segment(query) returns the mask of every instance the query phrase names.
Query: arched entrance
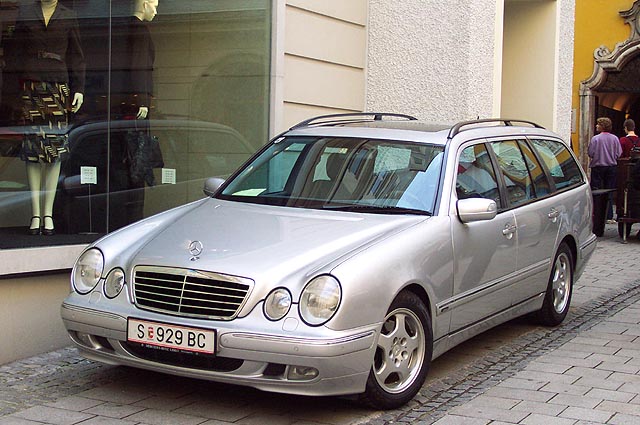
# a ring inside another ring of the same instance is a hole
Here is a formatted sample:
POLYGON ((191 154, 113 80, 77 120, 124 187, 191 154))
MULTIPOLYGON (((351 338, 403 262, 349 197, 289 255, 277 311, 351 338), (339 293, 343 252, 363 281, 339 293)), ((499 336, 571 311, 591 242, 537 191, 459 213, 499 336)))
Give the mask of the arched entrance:
POLYGON ((594 70, 592 76, 580 84, 580 127, 579 131, 580 157, 583 166, 587 167, 588 163, 587 149, 589 141, 595 132, 595 121, 598 116, 609 116, 614 123, 614 132, 618 135, 624 134, 622 124, 626 117, 633 118, 640 125, 640 0, 636 0, 630 9, 619 13, 630 27, 631 33, 628 39, 616 45, 612 52, 604 45, 594 51, 594 70))

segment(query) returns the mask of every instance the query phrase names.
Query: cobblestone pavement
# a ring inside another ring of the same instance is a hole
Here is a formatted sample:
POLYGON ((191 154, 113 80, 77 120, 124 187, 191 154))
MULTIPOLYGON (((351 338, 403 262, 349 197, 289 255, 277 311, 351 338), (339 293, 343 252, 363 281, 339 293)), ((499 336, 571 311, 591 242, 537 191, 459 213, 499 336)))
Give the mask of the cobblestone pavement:
POLYGON ((363 408, 345 399, 300 397, 267 393, 247 388, 169 376, 130 368, 107 366, 85 360, 71 347, 0 366, 0 425, 55 424, 112 425, 159 424, 279 424, 290 425, 337 424, 389 424, 394 423, 486 425, 517 424, 535 425, 640 424, 640 267, 636 266, 640 253, 640 241, 633 238, 626 245, 620 243, 616 227, 608 225, 589 266, 575 286, 571 312, 564 324, 554 330, 537 326, 524 319, 515 320, 483 334, 447 353, 433 363, 429 378, 418 396, 406 406, 395 411, 381 412, 363 408))

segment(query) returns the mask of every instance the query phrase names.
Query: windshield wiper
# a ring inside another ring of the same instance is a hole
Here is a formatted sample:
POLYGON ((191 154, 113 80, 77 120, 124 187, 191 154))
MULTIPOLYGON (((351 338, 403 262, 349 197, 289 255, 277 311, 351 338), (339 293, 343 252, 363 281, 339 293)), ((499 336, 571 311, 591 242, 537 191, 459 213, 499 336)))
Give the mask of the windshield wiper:
POLYGON ((421 215, 432 216, 430 212, 422 210, 403 207, 393 206, 365 205, 323 205, 322 209, 345 211, 353 211, 370 213, 393 214, 406 214, 421 215))

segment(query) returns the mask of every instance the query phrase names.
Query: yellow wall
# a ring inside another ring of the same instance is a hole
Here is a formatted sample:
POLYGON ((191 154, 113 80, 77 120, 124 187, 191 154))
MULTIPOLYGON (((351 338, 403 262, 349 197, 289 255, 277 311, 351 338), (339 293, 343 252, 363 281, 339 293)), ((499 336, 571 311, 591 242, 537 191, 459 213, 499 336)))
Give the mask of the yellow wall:
POLYGON ((576 120, 571 139, 574 150, 578 153, 579 105, 579 96, 580 82, 588 79, 593 73, 595 49, 603 45, 613 52, 617 43, 624 41, 629 37, 630 31, 629 27, 620 16, 618 12, 630 9, 633 4, 633 0, 577 0, 575 8, 576 12, 575 19, 574 66, 573 89, 572 108, 577 111, 576 120))

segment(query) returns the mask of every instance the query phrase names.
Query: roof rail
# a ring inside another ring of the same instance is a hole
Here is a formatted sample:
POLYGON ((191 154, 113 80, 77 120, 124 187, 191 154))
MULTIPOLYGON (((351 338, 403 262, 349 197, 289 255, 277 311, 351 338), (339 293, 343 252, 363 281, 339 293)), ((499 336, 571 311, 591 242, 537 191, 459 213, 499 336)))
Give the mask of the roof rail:
POLYGON ((393 113, 373 113, 364 112, 360 113, 347 113, 323 115, 314 117, 303 121, 291 127, 290 130, 312 125, 323 126, 339 125, 349 123, 373 121, 379 121, 383 120, 383 117, 400 118, 408 120, 417 120, 417 118, 409 115, 393 113), (365 117, 372 117, 372 118, 365 119, 365 117))
POLYGON ((479 127, 479 124, 492 123, 497 123, 504 126, 513 126, 514 123, 521 124, 526 124, 530 125, 535 128, 545 128, 538 124, 531 121, 515 119, 489 118, 487 119, 481 119, 466 121, 459 122, 453 126, 450 130, 448 135, 448 139, 452 139, 454 137, 463 130, 464 127, 470 126, 474 126, 479 127))

